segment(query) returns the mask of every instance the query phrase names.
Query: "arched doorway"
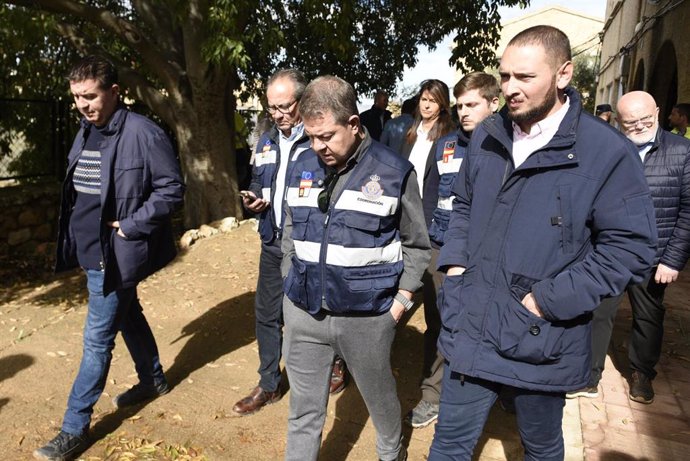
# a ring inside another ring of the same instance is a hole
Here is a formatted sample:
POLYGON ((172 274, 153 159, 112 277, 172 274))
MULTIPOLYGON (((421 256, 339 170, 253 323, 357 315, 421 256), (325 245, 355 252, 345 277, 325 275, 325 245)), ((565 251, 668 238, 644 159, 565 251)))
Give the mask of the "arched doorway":
POLYGON ((678 92, 678 85, 677 64, 675 48, 672 42, 669 40, 664 42, 659 51, 653 67, 653 72, 649 84, 649 91, 655 99, 660 110, 660 122, 666 129, 668 123, 667 119, 673 107, 676 103, 678 92))

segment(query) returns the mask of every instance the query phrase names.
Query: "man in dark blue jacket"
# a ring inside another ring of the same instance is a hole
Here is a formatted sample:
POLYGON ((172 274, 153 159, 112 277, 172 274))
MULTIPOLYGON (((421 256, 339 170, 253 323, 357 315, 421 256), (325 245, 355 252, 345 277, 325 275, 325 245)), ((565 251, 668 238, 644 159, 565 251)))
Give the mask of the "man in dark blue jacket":
POLYGON ((527 460, 563 460, 562 418, 565 392, 584 385, 589 377, 591 312, 603 297, 620 293, 630 281, 640 282, 649 269, 657 245, 651 197, 632 145, 624 137, 582 110, 579 94, 568 86, 573 74, 569 40, 558 28, 537 26, 521 32, 510 41, 502 57, 499 71, 506 104, 499 114, 490 116, 475 130, 453 189, 456 197, 438 264, 447 273, 438 300, 443 326, 438 346, 447 361, 443 382, 440 411, 429 460, 469 460, 493 403, 504 386, 513 391, 516 414, 527 460))
POLYGON ((112 400, 116 407, 133 405, 169 392, 169 388, 162 369, 155 340, 138 301, 136 289, 138 282, 170 262, 176 254, 170 219, 172 211, 182 203, 184 186, 179 167, 169 140, 165 133, 149 119, 130 112, 120 104, 116 69, 104 58, 90 56, 75 65, 69 75, 70 87, 77 108, 84 117, 68 158, 67 175, 63 185, 58 237, 56 270, 61 271, 80 266, 86 271, 89 300, 84 332, 82 361, 70 394, 60 433, 46 445, 33 453, 36 458, 47 460, 71 460, 88 447, 88 430, 94 405, 102 394, 109 369, 116 333, 120 331, 135 364, 139 383, 112 400))
POLYGON ((416 108, 417 102, 416 98, 409 98, 404 101, 401 107, 401 115, 388 121, 385 126, 381 135, 380 142, 389 147, 394 151, 400 153, 405 140, 405 136, 409 128, 414 123, 414 113, 416 108))
MULTIPOLYGON (((660 357, 663 335, 663 324, 665 313, 663 302, 666 287, 675 281, 690 256, 690 140, 669 133, 660 128, 658 118, 659 110, 653 97, 644 91, 633 91, 620 98, 617 104, 618 120, 621 131, 636 145, 650 189, 656 214, 656 225, 659 239, 653 269, 643 282, 630 285, 626 290, 631 304, 633 318, 628 353, 631 371, 629 398, 640 403, 651 404, 655 398, 652 382, 656 374, 655 367, 660 357)), ((586 387, 567 394, 568 399, 580 396, 593 398, 598 396, 598 384, 604 368, 606 355, 618 306, 623 295, 604 300, 594 314, 592 330, 592 371, 590 381, 586 387)))

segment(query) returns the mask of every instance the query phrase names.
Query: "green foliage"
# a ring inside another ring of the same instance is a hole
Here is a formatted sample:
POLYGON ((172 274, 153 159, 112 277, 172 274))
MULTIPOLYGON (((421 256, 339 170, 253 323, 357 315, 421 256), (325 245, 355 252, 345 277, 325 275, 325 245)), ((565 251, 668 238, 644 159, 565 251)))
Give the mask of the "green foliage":
POLYGON ((597 84, 596 80, 598 72, 598 66, 596 57, 586 54, 580 54, 574 57, 573 62, 574 69, 573 72, 573 77, 570 84, 579 91, 582 96, 583 109, 593 114, 594 110, 597 84))
MULTIPOLYGON (((434 47, 448 34, 455 33, 456 47, 451 61, 466 69, 480 69, 492 64, 499 33, 498 6, 528 5, 529 0, 455 0, 448 2, 430 0, 1 0, 0 5, 0 64, 5 71, 0 79, 0 97, 69 97, 64 76, 77 55, 97 53, 106 55, 117 64, 124 96, 145 103, 180 136, 188 140, 198 136, 208 140, 207 131, 211 121, 223 120, 228 131, 212 138, 220 139, 231 134, 234 95, 239 90, 243 98, 263 93, 264 82, 277 68, 294 67, 302 69, 308 78, 326 74, 337 75, 352 83, 361 95, 380 88, 392 92, 406 67, 415 66, 418 46, 434 47), (227 108, 224 113, 216 109, 219 105, 227 108)), ((3 119, 0 133, 35 133, 37 128, 29 114, 3 119)), ((193 168, 192 156, 220 159, 220 145, 205 149, 181 147, 182 162, 193 168)), ((229 211, 215 208, 213 219, 228 215, 229 211)), ((219 172, 213 180, 226 181, 233 175, 219 172)), ((191 180, 188 195, 205 195, 191 190, 197 184, 191 180)), ((219 183, 208 190, 228 187, 229 182, 219 183)), ((218 203, 217 197, 207 197, 207 203, 218 203)))
POLYGON ((205 55, 217 63, 225 62, 238 68, 238 73, 249 90, 254 90, 258 81, 264 81, 275 69, 283 67, 299 67, 310 78, 325 74, 337 75, 354 84, 359 93, 367 93, 380 88, 392 91, 406 66, 415 66, 418 45, 434 47, 449 33, 455 31, 457 45, 451 63, 460 60, 457 65, 466 69, 480 69, 494 62, 494 49, 499 37, 499 6, 525 6, 530 2, 523 0, 504 0, 439 2, 435 0, 338 0, 265 0, 258 9, 253 1, 216 0, 210 9, 209 38, 205 46, 205 55))

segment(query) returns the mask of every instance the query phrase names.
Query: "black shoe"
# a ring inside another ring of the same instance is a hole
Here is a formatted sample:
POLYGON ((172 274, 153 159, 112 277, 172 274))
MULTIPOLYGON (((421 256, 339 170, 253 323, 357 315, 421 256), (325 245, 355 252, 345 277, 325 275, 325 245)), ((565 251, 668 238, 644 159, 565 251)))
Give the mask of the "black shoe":
POLYGON ((121 408, 135 405, 148 400, 153 399, 168 393, 170 390, 166 380, 153 385, 147 385, 139 383, 123 393, 120 394, 113 398, 112 402, 117 408, 121 408))
POLYGON ((75 459, 77 456, 87 449, 89 445, 87 431, 79 435, 74 435, 61 430, 58 435, 44 446, 34 451, 34 458, 41 460, 56 461, 67 461, 75 459))
POLYGON ((652 404, 655 395, 650 378, 642 373, 637 371, 633 371, 632 376, 629 393, 630 400, 645 404, 652 404))

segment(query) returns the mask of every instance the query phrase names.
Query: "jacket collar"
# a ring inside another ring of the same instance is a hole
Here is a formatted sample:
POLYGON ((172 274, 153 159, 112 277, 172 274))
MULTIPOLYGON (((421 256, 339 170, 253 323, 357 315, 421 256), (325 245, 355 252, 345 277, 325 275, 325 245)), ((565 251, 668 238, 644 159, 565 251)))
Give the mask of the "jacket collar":
MULTIPOLYGON (((577 163, 577 156, 574 150, 577 130, 582 109, 580 94, 573 87, 566 87, 565 92, 570 101, 570 107, 553 138, 543 147, 533 154, 521 165, 520 169, 556 166, 577 163)), ((513 128, 512 122, 508 116, 508 109, 506 105, 498 113, 490 116, 482 122, 482 126, 487 130, 488 134, 501 143, 512 159, 513 128)))
MULTIPOLYGON (((105 136, 111 136, 120 131, 129 112, 125 105, 120 102, 104 127, 99 130, 105 136)), ((84 119, 83 117, 80 121, 82 128, 87 131, 96 126, 84 119)))
POLYGON ((470 139, 471 135, 471 131, 470 133, 465 132, 461 127, 457 131, 457 136, 459 141, 460 141, 466 145, 469 144, 470 139))
MULTIPOLYGON (((275 144, 279 144, 281 134, 277 126, 278 125, 273 124, 269 132, 269 137, 275 144)), ((301 135, 295 139, 295 143, 301 142, 308 137, 303 129, 301 135)))

